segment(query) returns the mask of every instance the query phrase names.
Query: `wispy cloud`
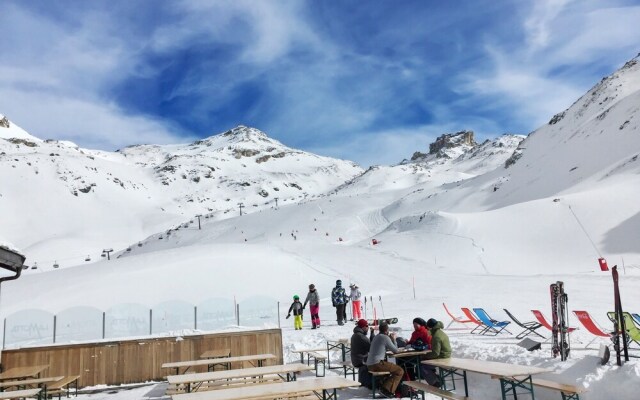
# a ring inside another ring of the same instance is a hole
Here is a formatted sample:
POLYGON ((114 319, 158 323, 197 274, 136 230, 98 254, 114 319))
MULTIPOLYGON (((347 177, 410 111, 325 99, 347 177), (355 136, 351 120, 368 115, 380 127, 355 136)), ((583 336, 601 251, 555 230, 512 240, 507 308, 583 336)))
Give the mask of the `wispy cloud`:
POLYGON ((5 55, 0 66, 0 111, 36 136, 75 140, 81 145, 109 149, 142 142, 182 142, 225 130, 237 124, 255 125, 288 145, 366 163, 395 163, 428 146, 427 141, 443 133, 466 129, 476 130, 479 140, 505 132, 527 133, 573 102, 587 88, 638 51, 640 8, 628 0, 600 1, 543 0, 528 2, 416 2, 405 8, 378 1, 365 7, 347 2, 208 0, 113 2, 101 0, 71 4, 9 0, 2 5, 0 51, 5 55))

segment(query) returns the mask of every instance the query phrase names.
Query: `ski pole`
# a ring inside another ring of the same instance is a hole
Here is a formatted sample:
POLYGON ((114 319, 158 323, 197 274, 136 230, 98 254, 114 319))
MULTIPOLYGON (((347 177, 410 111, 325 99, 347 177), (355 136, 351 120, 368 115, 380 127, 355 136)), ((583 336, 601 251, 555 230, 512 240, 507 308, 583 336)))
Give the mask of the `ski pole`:
POLYGON ((386 318, 383 305, 381 298, 381 296, 379 296, 379 300, 381 308, 383 314, 383 318, 386 318))
POLYGON ((365 307, 365 319, 367 319, 367 299, 365 295, 364 299, 365 307))

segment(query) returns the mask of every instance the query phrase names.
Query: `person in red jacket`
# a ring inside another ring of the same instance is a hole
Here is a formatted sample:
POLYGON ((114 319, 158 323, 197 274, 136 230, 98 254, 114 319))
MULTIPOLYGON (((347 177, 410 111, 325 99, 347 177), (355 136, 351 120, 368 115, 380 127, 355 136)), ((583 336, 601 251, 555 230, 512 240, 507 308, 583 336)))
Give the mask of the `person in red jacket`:
POLYGON ((405 344, 413 346, 417 350, 425 350, 430 349, 431 345, 431 336, 427 327, 427 322, 423 319, 418 317, 413 320, 414 331, 412 334, 410 340, 405 344), (427 346, 424 348, 420 347, 427 346))

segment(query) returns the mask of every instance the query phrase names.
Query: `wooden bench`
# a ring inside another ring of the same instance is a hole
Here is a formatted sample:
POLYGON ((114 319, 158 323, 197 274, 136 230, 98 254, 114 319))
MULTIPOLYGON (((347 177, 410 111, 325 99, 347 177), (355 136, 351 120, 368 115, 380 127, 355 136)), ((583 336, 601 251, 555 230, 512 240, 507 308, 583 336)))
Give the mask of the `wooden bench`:
POLYGON ((314 362, 315 371, 317 377, 324 377, 326 372, 326 364, 327 356, 323 354, 316 352, 308 352, 308 357, 312 358, 314 362), (319 364, 322 364, 323 372, 322 370, 322 375, 320 375, 319 370, 319 364))
POLYGON ((381 371, 377 372, 371 371, 370 370, 368 371, 371 376, 371 380, 373 397, 375 400, 376 396, 376 380, 377 378, 382 379, 386 378, 390 376, 390 372, 386 371, 381 371))
POLYGON ((173 395, 187 393, 193 391, 202 391, 226 389, 242 386, 249 386, 285 382, 283 378, 278 375, 264 375, 266 376, 248 377, 235 379, 231 379, 223 381, 205 382, 200 383, 191 390, 187 389, 186 385, 169 385, 166 390, 165 394, 170 396, 173 395))
POLYGON ((300 396, 306 396, 309 392, 313 392, 317 393, 319 398, 330 400, 337 399, 337 390, 340 389, 360 386, 360 384, 351 380, 333 376, 333 377, 302 379, 293 382, 279 383, 256 386, 246 386, 222 390, 211 391, 180 394, 172 396, 173 400, 230 400, 263 399, 275 399, 288 398, 300 396))
POLYGON ((180 368, 184 367, 186 369, 182 373, 186 373, 191 367, 206 366, 209 371, 211 371, 213 366, 221 364, 225 365, 227 369, 231 369, 231 363, 240 363, 257 361, 259 367, 263 366, 264 361, 276 359, 276 357, 272 354, 260 354, 258 355, 253 355, 224 358, 207 359, 173 362, 162 364, 162 368, 175 368, 175 375, 180 375, 180 368))
POLYGON ((470 398, 463 395, 458 394, 445 390, 432 386, 422 382, 416 381, 406 381, 402 383, 409 387, 413 391, 419 392, 421 395, 423 400, 425 399, 425 393, 433 394, 439 397, 452 400, 469 400, 470 398))
MULTIPOLYGON (((539 378, 532 378, 532 385, 544 388, 561 392, 562 398, 564 400, 579 400, 579 395, 587 391, 584 387, 579 387, 574 385, 561 383, 545 379, 539 378)), ((500 377, 496 376, 492 376, 492 379, 499 379, 500 377)))
POLYGON ((77 398, 78 392, 78 381, 80 377, 79 375, 75 375, 71 376, 65 376, 61 379, 53 383, 47 387, 47 396, 57 394, 60 400, 62 393, 66 393, 66 397, 70 397, 70 389, 72 383, 75 390, 75 395, 77 398))
POLYGON ((358 367, 354 367, 351 361, 349 360, 342 362, 338 362, 335 364, 340 365, 343 367, 344 376, 346 379, 348 373, 352 374, 352 378, 355 382, 356 378, 356 372, 358 369, 358 367))
POLYGON ((290 352, 295 353, 299 353, 300 355, 300 362, 304 364, 304 355, 307 354, 307 365, 310 365, 310 358, 307 353, 327 351, 326 350, 325 348, 318 348, 316 349, 307 349, 293 350, 290 352))
POLYGON ((30 389, 11 391, 4 392, 0 392, 0 399, 4 400, 17 399, 25 398, 38 397, 41 390, 40 387, 36 389, 30 389))

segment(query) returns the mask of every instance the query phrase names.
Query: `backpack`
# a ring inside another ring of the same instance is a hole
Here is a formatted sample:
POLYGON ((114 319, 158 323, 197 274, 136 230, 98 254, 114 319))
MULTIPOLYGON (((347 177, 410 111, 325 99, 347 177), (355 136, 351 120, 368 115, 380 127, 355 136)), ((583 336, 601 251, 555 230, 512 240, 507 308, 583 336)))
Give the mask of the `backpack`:
POLYGON ((428 345, 420 338, 418 338, 412 345, 413 349, 417 351, 420 351, 427 350, 428 345))

